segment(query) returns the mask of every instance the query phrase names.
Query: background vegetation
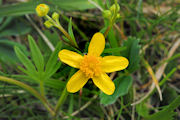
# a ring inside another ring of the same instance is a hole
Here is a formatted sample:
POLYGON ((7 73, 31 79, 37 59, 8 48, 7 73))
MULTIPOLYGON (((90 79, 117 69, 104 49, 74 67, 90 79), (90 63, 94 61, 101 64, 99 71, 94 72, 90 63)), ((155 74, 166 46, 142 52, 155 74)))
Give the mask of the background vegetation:
MULTIPOLYGON (((72 120, 84 119, 132 120, 176 120, 180 119, 180 112, 178 107, 180 103, 180 65, 180 51, 179 47, 180 43, 180 4, 179 0, 119 0, 118 3, 121 7, 120 12, 121 16, 110 31, 106 39, 106 48, 103 55, 120 55, 128 58, 130 62, 129 67, 123 71, 110 74, 110 76, 116 84, 116 91, 112 96, 108 96, 100 92, 98 88, 93 85, 92 81, 89 81, 81 91, 74 94, 69 94, 65 100, 63 105, 60 109, 58 119, 67 119, 72 120), (162 102, 157 90, 158 86, 155 80, 158 80, 162 95, 162 102)), ((55 11, 59 13, 61 25, 72 34, 71 27, 77 42, 80 48, 81 52, 87 52, 87 48, 90 40, 93 34, 99 31, 104 32, 108 25, 108 21, 102 17, 102 10, 109 9, 114 2, 113 0, 34 0, 0 0, 0 80, 4 77, 12 78, 27 84, 39 91, 39 83, 44 85, 46 97, 51 104, 55 105, 63 90, 69 78, 76 70, 66 65, 61 63, 58 59, 57 53, 63 48, 71 50, 76 50, 71 45, 67 44, 68 41, 61 32, 54 28, 47 29, 43 24, 46 19, 38 17, 35 13, 36 6, 41 3, 47 3, 50 7, 50 14, 55 11), (50 48, 48 44, 47 39, 52 45, 50 48), (54 52, 51 51, 56 48, 54 52)), ((0 120, 50 120, 52 118, 41 102, 24 89, 18 86, 4 82, 0 82, 0 120)))

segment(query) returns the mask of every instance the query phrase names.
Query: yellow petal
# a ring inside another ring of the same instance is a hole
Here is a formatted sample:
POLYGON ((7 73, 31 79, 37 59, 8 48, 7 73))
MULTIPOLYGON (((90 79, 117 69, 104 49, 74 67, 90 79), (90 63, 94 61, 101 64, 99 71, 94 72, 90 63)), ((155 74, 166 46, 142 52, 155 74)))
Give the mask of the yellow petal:
POLYGON ((79 71, 74 74, 70 79, 68 82, 66 88, 67 86, 67 91, 73 93, 78 91, 87 83, 88 79, 83 72, 79 70, 79 71))
POLYGON ((95 85, 102 91, 106 94, 108 95, 112 95, 114 93, 115 87, 114 83, 113 82, 110 78, 106 73, 102 73, 102 74, 99 75, 101 76, 95 77, 92 78, 95 85))
POLYGON ((79 68, 80 67, 80 63, 83 58, 84 57, 79 54, 78 53, 67 50, 63 49, 65 50, 61 50, 58 55, 61 61, 75 68, 79 68))
POLYGON ((118 56, 106 56, 104 57, 103 57, 101 66, 103 71, 107 73, 108 73, 121 70, 125 69, 128 65, 129 63, 128 59, 124 57, 118 56))
POLYGON ((88 54, 96 56, 100 56, 104 49, 105 45, 105 39, 103 34, 99 32, 97 33, 95 33, 92 38, 88 49, 88 54))

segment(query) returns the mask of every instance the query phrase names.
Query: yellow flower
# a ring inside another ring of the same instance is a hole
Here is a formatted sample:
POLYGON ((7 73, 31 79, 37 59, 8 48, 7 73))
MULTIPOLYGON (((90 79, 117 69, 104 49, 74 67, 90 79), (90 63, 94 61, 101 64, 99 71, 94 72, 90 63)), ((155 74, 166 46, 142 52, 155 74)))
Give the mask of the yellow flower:
POLYGON ((36 8, 36 12, 38 16, 42 17, 47 15, 49 11, 49 6, 45 4, 39 4, 36 8))
POLYGON ((67 91, 71 92, 72 93, 79 91, 87 82, 90 78, 92 79, 94 83, 100 90, 109 95, 113 94, 115 89, 115 86, 113 82, 110 78, 106 73, 108 73, 125 69, 128 66, 129 62, 125 57, 117 56, 108 56, 102 57, 100 56, 103 51, 105 47, 105 39, 103 34, 98 32, 99 33, 95 33, 92 38, 88 49, 88 54, 83 56, 75 52, 70 51, 65 49, 60 51, 58 55, 61 61, 71 66, 72 67, 80 69, 80 70, 75 73, 70 79, 67 84, 67 91))

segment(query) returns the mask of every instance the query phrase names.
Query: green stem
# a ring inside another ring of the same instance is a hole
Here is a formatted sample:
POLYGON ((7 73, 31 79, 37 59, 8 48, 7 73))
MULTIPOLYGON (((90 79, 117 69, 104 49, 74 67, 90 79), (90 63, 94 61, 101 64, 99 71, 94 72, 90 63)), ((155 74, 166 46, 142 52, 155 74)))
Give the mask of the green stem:
POLYGON ((115 4, 116 6, 113 17, 112 18, 109 22, 110 22, 110 23, 106 30, 104 34, 105 38, 106 38, 110 30, 114 24, 117 17, 118 11, 117 7, 118 3, 117 5, 117 0, 115 0, 115 4))
POLYGON ((121 102, 120 100, 121 106, 121 107, 119 111, 118 116, 116 120, 119 120, 122 113, 122 111, 125 107, 123 101, 123 97, 121 97, 121 102))
POLYGON ((41 80, 39 86, 40 88, 40 92, 43 97, 45 97, 44 82, 42 81, 41 80))
POLYGON ((104 34, 105 39, 106 38, 112 26, 113 25, 109 25, 104 34))
POLYGON ((58 23, 52 19, 52 18, 47 15, 46 16, 46 17, 49 21, 53 23, 55 27, 56 27, 69 39, 74 46, 78 48, 78 46, 76 42, 72 40, 71 36, 67 33, 67 31, 63 28, 59 22, 58 23))
MULTIPOLYGON (((73 28, 77 31, 84 40, 88 41, 88 38, 82 30, 80 30, 76 24, 72 22, 72 24, 73 28)), ((62 14, 63 19, 67 21, 68 23, 70 20, 67 16, 63 15, 62 14)))
POLYGON ((56 105, 55 110, 55 112, 54 117, 55 119, 58 114, 60 108, 63 104, 68 94, 68 91, 67 93, 66 87, 65 87, 56 105))
POLYGON ((22 88, 28 91, 29 92, 41 101, 44 105, 46 109, 50 112, 52 116, 55 114, 54 111, 46 99, 34 89, 28 85, 16 80, 2 76, 0 76, 0 81, 3 81, 9 83, 14 84, 21 87, 22 88))

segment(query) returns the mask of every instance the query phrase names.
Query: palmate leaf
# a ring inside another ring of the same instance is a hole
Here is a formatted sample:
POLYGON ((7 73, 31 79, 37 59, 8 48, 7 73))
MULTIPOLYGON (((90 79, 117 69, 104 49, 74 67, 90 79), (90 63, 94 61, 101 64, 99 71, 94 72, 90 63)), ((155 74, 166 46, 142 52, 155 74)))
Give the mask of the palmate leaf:
POLYGON ((178 96, 174 101, 162 110, 158 112, 148 116, 143 117, 146 119, 144 120, 174 120, 173 117, 176 113, 174 111, 180 104, 180 96, 178 96))
POLYGON ((141 40, 138 39, 133 37, 129 37, 127 41, 124 41, 123 46, 126 47, 126 51, 125 49, 122 53, 122 56, 126 57, 129 61, 129 64, 127 70, 131 73, 135 71, 139 68, 140 57, 139 53, 140 49, 139 41, 141 40))
POLYGON ((25 67, 26 69, 19 67, 20 70, 26 74, 31 78, 37 81, 42 80, 44 81, 49 79, 60 67, 62 62, 58 61, 58 53, 60 50, 62 46, 62 42, 59 42, 56 47, 55 51, 50 55, 50 57, 45 66, 44 58, 39 48, 34 40, 31 36, 28 36, 29 43, 31 54, 31 59, 29 59, 16 45, 15 48, 15 52, 17 56, 22 63, 25 67))
POLYGON ((128 91, 132 84, 132 77, 130 76, 121 76, 119 77, 114 80, 115 85, 115 89, 116 88, 114 93, 112 94, 114 95, 107 95, 103 93, 100 94, 100 100, 101 104, 107 105, 112 104, 116 101, 117 98, 124 95, 128 93, 128 91))

